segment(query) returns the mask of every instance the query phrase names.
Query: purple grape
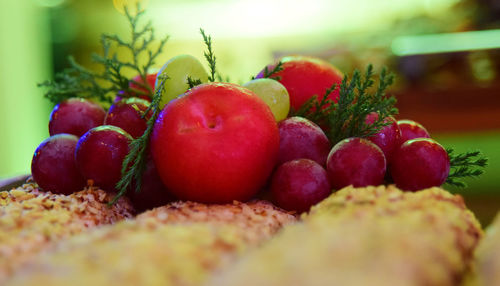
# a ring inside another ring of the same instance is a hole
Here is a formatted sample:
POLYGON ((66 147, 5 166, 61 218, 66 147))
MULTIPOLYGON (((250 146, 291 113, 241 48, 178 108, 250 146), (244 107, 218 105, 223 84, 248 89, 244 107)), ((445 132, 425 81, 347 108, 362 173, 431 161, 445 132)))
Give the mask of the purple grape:
POLYGON ((398 120, 397 123, 401 131, 401 137, 399 145, 400 145, 404 143, 409 140, 417 138, 430 138, 430 135, 428 131, 420 124, 419 123, 412 120, 398 120))
POLYGON ((137 98, 127 98, 114 103, 110 108, 107 113, 103 124, 116 126, 121 128, 130 134, 133 138, 137 138, 142 136, 147 127, 147 120, 151 117, 151 113, 144 118, 142 118, 142 114, 146 111, 150 104, 151 103, 143 99, 137 98))
MULTIPOLYGON (((385 123, 390 122, 390 124, 385 126, 376 134, 367 138, 379 147, 383 152, 387 162, 389 163, 391 161, 393 154, 400 144, 401 136, 401 132, 395 119, 391 116, 392 117, 387 117, 384 121, 385 123)), ((368 115, 366 119, 366 124, 373 124, 378 118, 378 114, 374 112, 368 115)))
POLYGON ((379 147, 367 139, 359 138, 348 138, 341 141, 334 146, 328 156, 327 163, 327 171, 332 188, 339 189, 351 185, 355 187, 362 187, 372 185, 378 185, 383 183, 384 177, 386 170, 386 160, 382 151, 379 147))
POLYGON ((129 144, 132 139, 132 137, 122 129, 116 126, 104 125, 90 130, 82 136, 78 142, 75 153, 77 165, 84 178, 88 180, 92 180, 93 184, 109 191, 114 191, 116 183, 121 179, 121 173, 122 163, 129 150, 129 144))
POLYGON ((331 192, 327 174, 323 167, 313 160, 307 159, 299 159, 284 163, 276 170, 272 177, 271 188, 272 197, 277 206, 287 210, 300 212, 308 211, 311 206, 319 202, 328 196, 331 192))
POLYGON ((97 104, 81 98, 71 98, 60 103, 55 106, 50 116, 49 125, 49 134, 52 135, 63 133, 67 133, 75 135, 79 137, 81 136, 89 130, 103 124, 106 113, 104 109, 97 104))
POLYGON ((78 141, 78 137, 68 134, 59 134, 50 137, 43 141, 37 148, 34 154, 31 165, 31 170, 33 178, 40 188, 46 191, 50 191, 54 193, 70 194, 81 190, 85 186, 85 181, 77 168, 74 155, 76 146, 78 141))
POLYGON ((391 170, 392 177, 397 187, 404 190, 413 191, 441 185, 445 182, 450 170, 450 163, 448 155, 445 149, 438 143, 434 140, 429 138, 418 138, 407 141, 400 146, 394 155, 391 170))
POLYGON ((278 124, 280 136, 280 147, 278 157, 278 165, 296 159, 310 159, 323 166, 325 165, 329 150, 330 150, 330 144, 326 136, 319 126, 307 119, 300 117, 291 117, 282 121, 278 124))
POLYGON ((151 157, 149 157, 144 172, 142 176, 142 183, 141 187, 140 192, 135 192, 135 188, 127 193, 133 205, 138 212, 142 212, 146 210, 161 206, 166 204, 174 200, 174 196, 166 189, 160 178, 155 165, 151 157))

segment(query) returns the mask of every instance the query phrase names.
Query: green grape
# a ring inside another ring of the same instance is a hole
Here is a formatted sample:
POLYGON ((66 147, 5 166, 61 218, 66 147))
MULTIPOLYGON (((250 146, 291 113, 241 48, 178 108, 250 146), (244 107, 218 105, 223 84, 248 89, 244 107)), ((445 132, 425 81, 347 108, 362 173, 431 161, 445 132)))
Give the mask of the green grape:
POLYGON ((252 91, 260 97, 270 108, 275 118, 278 122, 286 118, 288 115, 290 108, 290 100, 288 92, 286 88, 282 84, 275 80, 267 78, 258 78, 260 79, 255 79, 248 82, 242 85, 252 91))
MULTIPOLYGON (((162 98, 160 104, 161 109, 162 107, 173 99, 186 92, 189 87, 188 82, 188 77, 190 77, 194 80, 199 80, 203 83, 208 82, 208 75, 200 61, 191 55, 180 55, 172 58, 168 61, 165 64, 158 73, 157 81, 160 74, 166 74, 169 79, 165 81, 162 93, 162 98)), ((158 83, 156 81, 155 87, 158 83)))

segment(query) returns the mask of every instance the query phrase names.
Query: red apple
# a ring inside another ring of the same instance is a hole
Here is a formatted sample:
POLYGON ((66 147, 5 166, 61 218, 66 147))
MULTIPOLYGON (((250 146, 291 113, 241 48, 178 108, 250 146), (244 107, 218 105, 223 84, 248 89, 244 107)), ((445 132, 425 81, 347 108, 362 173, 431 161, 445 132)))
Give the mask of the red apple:
MULTIPOLYGON (((291 108, 297 110, 310 98, 315 95, 321 97, 325 94, 326 90, 336 83, 340 85, 343 78, 343 74, 331 64, 318 58, 299 56, 289 56, 281 59, 282 65, 282 70, 274 74, 271 78, 276 78, 279 82, 285 86, 289 94, 291 108)), ((339 94, 338 89, 329 94, 329 100, 337 101, 339 94)), ((264 75, 262 70, 256 77, 261 79, 264 75)), ((275 65, 269 65, 267 70, 272 70, 275 65)))
POLYGON ((279 148, 279 132, 271 110, 259 97, 249 90, 235 84, 223 83, 209 83, 197 86, 189 90, 182 96, 170 102, 161 112, 155 124, 151 139, 151 151, 159 174, 167 189, 180 199, 209 203, 226 203, 235 200, 245 201, 254 196, 265 183, 274 168, 279 148))

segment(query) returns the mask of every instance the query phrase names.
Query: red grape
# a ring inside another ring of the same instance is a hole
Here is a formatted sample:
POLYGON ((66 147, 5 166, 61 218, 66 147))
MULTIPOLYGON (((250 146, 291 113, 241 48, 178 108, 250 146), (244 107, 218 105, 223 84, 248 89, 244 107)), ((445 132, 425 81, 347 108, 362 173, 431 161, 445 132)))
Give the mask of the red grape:
POLYGON ((417 138, 430 138, 430 135, 428 131, 420 124, 412 120, 398 120, 397 123, 401 132, 401 134, 400 145, 409 140, 417 138))
MULTIPOLYGON (((401 138, 401 132, 395 119, 391 116, 392 117, 387 117, 384 121, 385 123, 390 122, 390 124, 385 126, 376 134, 368 138, 371 141, 377 145, 383 152, 386 158, 386 162, 390 162, 393 154, 397 147, 399 147, 401 138)), ((373 124, 378 118, 378 114, 374 112, 368 115, 365 122, 368 124, 373 124)))
POLYGON ((116 126, 104 125, 92 129, 82 136, 78 142, 75 153, 77 165, 84 178, 88 180, 93 180, 93 184, 109 191, 114 191, 116 183, 121 179, 121 173, 122 163, 129 150, 129 143, 133 138, 122 129, 116 126))
POLYGON ((76 146, 78 141, 78 137, 68 134, 59 134, 50 137, 43 141, 37 148, 34 154, 31 165, 31 170, 33 178, 43 190, 55 193, 70 194, 74 192, 79 191, 84 187, 85 182, 76 165, 74 154, 76 146))
POLYGON ((127 194, 128 195, 135 209, 140 212, 160 206, 164 205, 174 200, 174 196, 166 189, 160 178, 155 165, 151 157, 149 157, 144 172, 142 176, 142 183, 141 187, 140 192, 135 192, 135 188, 127 194))
POLYGON ((391 170, 392 177, 397 187, 405 190, 414 191, 435 186, 439 186, 443 184, 448 176, 450 167, 449 157, 445 149, 438 143, 434 140, 429 138, 417 138, 405 142, 398 148, 394 155, 391 170))
POLYGON ((303 158, 313 160, 324 167, 330 148, 330 144, 322 129, 310 120, 300 117, 291 117, 279 122, 278 126, 280 135, 280 146, 278 158, 278 165, 295 159, 301 159, 303 158))
MULTIPOLYGON (((135 89, 139 91, 137 95, 134 95, 149 101, 152 99, 146 95, 150 92, 145 88, 131 81, 129 84, 129 88, 135 89)), ((150 73, 152 74, 147 74, 146 79, 147 84, 148 84, 151 89, 153 93, 155 89, 155 84, 157 76, 157 73, 150 73)), ((136 75, 132 80, 139 83, 144 83, 140 75, 136 75)))
POLYGON ((71 98, 60 103, 55 106, 50 116, 49 125, 49 134, 52 135, 63 133, 67 133, 75 135, 79 137, 81 136, 89 130, 95 127, 102 125, 106 114, 105 110, 97 104, 81 98, 71 98))
POLYGON ((311 206, 319 202, 328 196, 331 192, 327 174, 324 168, 315 161, 307 159, 300 159, 283 163, 272 176, 271 191, 273 198, 276 205, 287 210, 292 210, 300 213, 309 210, 311 206))
POLYGON ((103 124, 116 126, 121 128, 131 135, 134 138, 138 138, 143 134, 147 127, 147 120, 151 117, 151 113, 147 114, 145 118, 142 118, 142 115, 147 109, 150 104, 148 101, 142 99, 136 98, 129 98, 127 99, 123 99, 113 104, 108 111, 103 124))
POLYGON ((328 156, 327 163, 327 171, 332 187, 338 189, 351 185, 355 187, 362 187, 370 185, 378 185, 383 182, 386 169, 386 160, 382 151, 379 147, 367 139, 359 138, 348 138, 341 141, 334 146, 328 156))

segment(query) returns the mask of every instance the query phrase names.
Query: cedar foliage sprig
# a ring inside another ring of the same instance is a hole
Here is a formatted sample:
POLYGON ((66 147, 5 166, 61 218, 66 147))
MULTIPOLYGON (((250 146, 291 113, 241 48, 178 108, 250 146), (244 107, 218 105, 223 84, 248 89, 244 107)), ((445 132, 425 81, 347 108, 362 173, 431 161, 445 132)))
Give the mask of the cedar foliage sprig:
POLYGON ((267 66, 264 68, 263 75, 264 78, 272 78, 276 80, 280 80, 281 78, 280 76, 276 76, 276 72, 277 73, 282 70, 283 70, 283 63, 284 62, 280 61, 272 68, 274 69, 270 70, 269 69, 267 66))
POLYGON ((202 35, 204 42, 207 47, 207 51, 205 53, 204 51, 204 56, 208 63, 210 70, 210 74, 208 78, 209 82, 215 82, 217 74, 218 74, 216 70, 216 58, 213 51, 212 46, 212 40, 210 35, 205 34, 205 31, 201 28, 200 27, 200 32, 202 35))
POLYGON ((129 151, 122 164, 121 172, 122 176, 119 182, 116 184, 117 194, 109 204, 113 204, 130 189, 133 184, 135 187, 135 192, 139 192, 142 185, 142 175, 146 166, 148 158, 148 152, 151 132, 152 132, 154 124, 158 116, 160 109, 159 105, 161 100, 163 87, 166 80, 168 80, 168 76, 164 74, 161 74, 158 79, 159 83, 155 90, 155 93, 152 101, 149 107, 144 112, 142 116, 143 118, 152 111, 152 115, 147 122, 147 127, 143 135, 131 141, 129 145, 129 151))
POLYGON ((102 71, 98 72, 88 69, 78 64, 73 57, 69 57, 69 67, 60 73, 56 74, 53 81, 46 81, 38 84, 38 86, 48 88, 44 96, 56 104, 68 98, 77 96, 82 98, 95 99, 101 102, 111 103, 118 92, 123 92, 121 96, 128 96, 142 94, 153 98, 153 92, 146 80, 148 70, 152 67, 167 41, 168 37, 161 38, 156 49, 151 48, 157 41, 151 21, 141 26, 139 22, 145 11, 137 7, 137 13, 132 15, 126 7, 125 14, 130 26, 131 32, 130 39, 126 41, 116 35, 103 34, 101 37, 102 55, 92 54, 92 61, 100 65, 102 71), (118 58, 116 50, 125 49, 131 56, 131 61, 124 61, 118 58), (139 74, 142 82, 131 80, 124 76, 128 70, 139 74), (147 91, 135 89, 129 87, 130 82, 147 91))
POLYGON ((385 118, 397 114, 398 110, 395 107, 396 100, 394 96, 386 97, 386 90, 393 83, 394 75, 390 73, 384 68, 381 70, 378 81, 378 85, 374 91, 371 91, 375 82, 373 79, 374 74, 372 65, 368 65, 363 76, 358 70, 354 71, 350 81, 346 74, 344 77, 340 86, 332 85, 319 100, 317 96, 311 98, 303 104, 299 110, 291 112, 295 116, 301 116, 309 119, 321 126, 325 127, 326 134, 332 144, 334 144, 346 138, 353 137, 368 137, 377 133, 379 130, 390 123, 384 121, 385 118), (376 111, 378 116, 373 123, 369 124, 365 122, 367 115, 376 111), (339 97, 336 103, 327 98, 335 89, 339 89, 339 97))
POLYGON ((469 151, 464 153, 456 154, 453 148, 446 148, 450 161, 450 172, 446 180, 447 184, 461 188, 467 187, 467 184, 461 179, 468 177, 476 178, 484 173, 484 169, 488 163, 488 159, 479 151, 469 151))

